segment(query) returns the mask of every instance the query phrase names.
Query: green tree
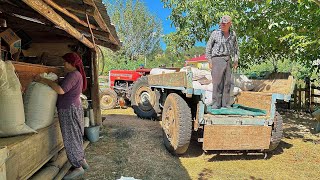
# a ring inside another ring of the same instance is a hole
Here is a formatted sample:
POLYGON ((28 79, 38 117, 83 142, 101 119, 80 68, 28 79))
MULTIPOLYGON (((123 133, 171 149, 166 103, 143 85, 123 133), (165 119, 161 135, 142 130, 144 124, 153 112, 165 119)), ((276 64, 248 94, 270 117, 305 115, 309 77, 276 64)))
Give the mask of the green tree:
POLYGON ((160 20, 155 16, 150 13, 146 7, 141 1, 137 0, 114 0, 112 1, 105 1, 108 13, 111 17, 111 21, 115 24, 120 39, 123 43, 122 48, 119 54, 120 54, 131 59, 131 60, 136 59, 141 55, 146 56, 153 54, 160 49, 160 40, 162 32, 162 24, 160 20))
POLYGON ((236 31, 239 38, 241 58, 240 62, 242 67, 249 67, 250 65, 267 61, 273 62, 274 70, 276 70, 277 61, 290 58, 293 61, 298 61, 302 63, 306 66, 311 67, 312 61, 319 58, 320 42, 320 7, 313 1, 306 0, 292 1, 286 0, 248 1, 232 0, 228 1, 218 0, 197 0, 193 1, 175 0, 163 0, 165 8, 170 8, 172 12, 169 18, 171 19, 177 31, 166 36, 167 45, 172 49, 178 50, 192 48, 197 41, 206 41, 209 37, 213 27, 217 25, 220 17, 224 14, 230 14, 233 18, 233 27, 236 31))

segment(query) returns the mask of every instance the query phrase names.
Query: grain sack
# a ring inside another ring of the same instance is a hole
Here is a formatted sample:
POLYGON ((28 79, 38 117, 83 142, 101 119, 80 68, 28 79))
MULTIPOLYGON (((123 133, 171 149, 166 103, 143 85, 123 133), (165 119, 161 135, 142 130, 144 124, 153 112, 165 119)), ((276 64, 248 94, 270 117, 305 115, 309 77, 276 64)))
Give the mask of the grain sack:
POLYGON ((5 62, 0 60, 0 137, 5 137, 18 135, 36 132, 25 124, 25 119, 23 103, 21 91, 21 86, 19 80, 14 71, 14 68, 11 62, 5 62))
POLYGON ((152 68, 150 72, 150 75, 155 75, 159 74, 172 73, 176 72, 176 70, 167 69, 157 68, 152 68))
POLYGON ((249 91, 254 89, 254 84, 252 80, 251 80, 246 76, 242 74, 235 74, 237 73, 231 75, 231 77, 232 81, 237 88, 238 86, 241 90, 245 91, 249 91))
MULTIPOLYGON (((24 107, 26 120, 26 124, 30 127, 36 130, 46 127, 52 124, 54 119, 54 115, 56 106, 57 96, 58 96, 56 92, 50 87, 41 83, 35 82, 31 82, 33 83, 30 83, 26 91, 23 100, 24 98, 24 107)), ((54 75, 50 74, 41 74, 42 77, 53 80, 57 79, 57 76, 55 79, 54 75)))

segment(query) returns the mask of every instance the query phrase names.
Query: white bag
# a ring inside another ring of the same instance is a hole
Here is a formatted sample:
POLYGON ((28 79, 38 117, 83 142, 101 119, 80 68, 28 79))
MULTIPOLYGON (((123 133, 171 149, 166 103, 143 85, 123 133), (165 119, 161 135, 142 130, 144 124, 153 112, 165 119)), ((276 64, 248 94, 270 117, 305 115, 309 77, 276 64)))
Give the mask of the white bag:
POLYGON ((155 75, 159 74, 172 73, 176 72, 176 70, 167 69, 157 68, 152 68, 150 72, 150 75, 155 75))
MULTIPOLYGON (((29 85, 24 96, 24 107, 26 119, 26 124, 35 130, 37 130, 48 126, 52 124, 54 119, 54 115, 55 111, 57 98, 58 96, 56 92, 50 87, 41 83, 33 82, 29 84, 29 85)), ((46 78, 49 76, 45 75, 41 75, 41 76, 46 78)), ((51 78, 51 80, 55 80, 55 78, 51 78)))
POLYGON ((240 88, 241 90, 245 91, 249 91, 254 89, 254 85, 252 80, 248 79, 248 77, 242 74, 232 74, 231 77, 233 82, 235 86, 240 88))
POLYGON ((25 124, 25 117, 22 97, 21 90, 21 85, 18 78, 14 72, 14 68, 11 62, 5 62, 0 60, 0 137, 5 137, 18 135, 36 132, 25 124))

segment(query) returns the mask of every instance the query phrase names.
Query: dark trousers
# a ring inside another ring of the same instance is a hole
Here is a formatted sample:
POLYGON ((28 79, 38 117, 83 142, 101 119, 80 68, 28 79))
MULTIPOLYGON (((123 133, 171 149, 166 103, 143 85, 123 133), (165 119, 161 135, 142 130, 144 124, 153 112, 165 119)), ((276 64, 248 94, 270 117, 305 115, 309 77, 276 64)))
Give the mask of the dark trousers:
POLYGON ((221 57, 214 57, 211 59, 212 67, 212 72, 211 70, 213 88, 212 97, 212 105, 218 107, 216 108, 224 107, 229 105, 230 98, 231 78, 231 70, 230 57, 228 56, 225 56, 221 57))

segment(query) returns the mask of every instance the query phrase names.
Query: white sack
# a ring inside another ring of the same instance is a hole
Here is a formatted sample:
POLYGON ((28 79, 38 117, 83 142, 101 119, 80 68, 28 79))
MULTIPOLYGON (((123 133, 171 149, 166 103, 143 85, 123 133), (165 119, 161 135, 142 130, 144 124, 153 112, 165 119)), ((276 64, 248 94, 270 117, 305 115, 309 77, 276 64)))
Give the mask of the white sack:
POLYGON ((0 60, 0 137, 5 137, 18 135, 36 132, 25 124, 25 117, 22 97, 21 90, 21 86, 19 80, 14 71, 14 68, 11 62, 5 62, 0 60))
POLYGON ((254 85, 252 80, 248 79, 248 77, 242 74, 232 74, 231 77, 233 82, 235 86, 240 88, 241 90, 245 91, 249 91, 254 89, 254 85))
POLYGON ((207 70, 201 70, 197 68, 193 67, 184 67, 180 69, 180 72, 187 72, 187 69, 190 68, 192 72, 193 76, 193 80, 197 80, 202 78, 206 76, 206 75, 210 75, 211 77, 211 72, 207 70))
POLYGON ((205 102, 203 102, 207 105, 210 105, 212 102, 212 91, 205 91, 205 102))
POLYGON ((204 86, 200 84, 201 83, 197 81, 193 81, 192 84, 194 89, 204 89, 204 86))
MULTIPOLYGON (((56 92, 50 87, 41 83, 35 82, 33 82, 29 84, 29 85, 24 96, 24 107, 26 119, 26 124, 35 130, 37 130, 48 126, 52 124, 54 119, 54 114, 56 106, 57 96, 58 96, 56 92)), ((41 76, 43 77, 47 77, 52 78, 53 76, 52 74, 51 77, 44 75, 41 76)), ((51 79, 54 80, 56 79, 51 79)))
POLYGON ((154 75, 168 73, 173 73, 177 71, 175 70, 168 69, 156 68, 152 68, 150 72, 150 75, 154 75))

